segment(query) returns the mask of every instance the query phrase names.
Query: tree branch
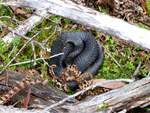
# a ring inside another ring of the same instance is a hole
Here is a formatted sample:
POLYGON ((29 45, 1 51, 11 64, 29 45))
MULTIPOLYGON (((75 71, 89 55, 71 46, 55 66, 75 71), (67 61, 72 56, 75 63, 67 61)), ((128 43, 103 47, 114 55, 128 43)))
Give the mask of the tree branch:
POLYGON ((36 25, 41 22, 42 22, 43 18, 46 18, 51 16, 52 15, 46 12, 48 11, 44 10, 38 10, 34 13, 36 14, 34 14, 30 17, 17 27, 14 29, 16 30, 14 30, 6 35, 6 36, 3 37, 2 40, 7 43, 10 43, 13 39, 13 38, 17 36, 16 33, 22 35, 24 35, 33 28, 36 26, 34 25, 36 25))
POLYGON ((2 4, 9 5, 11 5, 25 7, 29 7, 40 10, 46 10, 50 13, 52 13, 58 15, 74 20, 79 23, 95 28, 96 28, 97 31, 101 31, 108 34, 115 36, 127 41, 136 43, 137 44, 142 46, 142 47, 150 49, 150 40, 149 42, 150 31, 135 26, 123 21, 123 20, 108 16, 92 9, 84 7, 80 5, 78 5, 68 0, 45 0, 29 0, 13 1, 11 0, 11 2, 6 2, 2 4))

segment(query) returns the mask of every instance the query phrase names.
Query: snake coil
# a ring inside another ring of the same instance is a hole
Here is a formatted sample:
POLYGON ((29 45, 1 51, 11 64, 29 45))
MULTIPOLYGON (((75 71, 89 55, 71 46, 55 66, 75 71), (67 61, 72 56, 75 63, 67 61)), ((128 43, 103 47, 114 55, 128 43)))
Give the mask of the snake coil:
MULTIPOLYGON (((51 54, 54 55, 62 52, 65 54, 63 55, 58 57, 52 58, 49 62, 50 65, 54 64, 57 66, 54 70, 54 73, 59 77, 61 72, 63 68, 65 68, 70 65, 76 65, 81 72, 88 72, 94 75, 96 74, 101 65, 103 61, 104 55, 104 51, 101 45, 96 41, 94 36, 91 33, 87 32, 65 32, 61 34, 54 42, 51 49, 51 54)), ((74 84, 74 85, 76 84, 72 82, 74 84)))

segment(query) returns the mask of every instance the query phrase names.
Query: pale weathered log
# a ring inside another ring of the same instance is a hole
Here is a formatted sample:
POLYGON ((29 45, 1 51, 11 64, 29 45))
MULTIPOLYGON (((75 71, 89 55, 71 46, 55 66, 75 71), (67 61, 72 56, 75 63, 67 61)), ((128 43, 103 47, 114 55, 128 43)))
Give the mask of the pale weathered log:
POLYGON ((84 7, 80 5, 75 4, 72 2, 68 0, 30 0, 12 1, 12 0, 9 2, 3 4, 26 7, 31 7, 36 9, 45 10, 45 9, 50 13, 51 13, 65 17, 76 21, 79 23, 95 28, 99 31, 105 32, 106 33, 120 38, 126 40, 130 42, 133 42, 146 48, 150 49, 150 40, 149 42, 150 31, 138 27, 130 24, 119 19, 100 13, 99 12, 89 8, 84 7))
POLYGON ((87 102, 83 102, 79 104, 73 106, 69 106, 72 111, 72 112, 79 113, 93 113, 97 111, 99 111, 99 113, 104 113, 104 111, 110 112, 118 112, 124 109, 129 110, 138 106, 148 103, 150 103, 150 79, 143 79, 136 82, 130 83, 130 84, 118 89, 110 91, 110 92, 105 93, 101 95, 96 96, 90 100, 87 100, 87 102))
POLYGON ((1 39, 3 40, 3 41, 7 43, 10 43, 13 39, 13 38, 17 36, 16 33, 22 35, 24 35, 33 28, 34 28, 35 24, 36 26, 37 24, 42 22, 43 18, 47 18, 52 15, 49 13, 48 14, 46 10, 38 10, 34 13, 36 14, 34 14, 30 17, 17 27, 16 26, 15 30, 12 30, 14 31, 9 33, 1 39))

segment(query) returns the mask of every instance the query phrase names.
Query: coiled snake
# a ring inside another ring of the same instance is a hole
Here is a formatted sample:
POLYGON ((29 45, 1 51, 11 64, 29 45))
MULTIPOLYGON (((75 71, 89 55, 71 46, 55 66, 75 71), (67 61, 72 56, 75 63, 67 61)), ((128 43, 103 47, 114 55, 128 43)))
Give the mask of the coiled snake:
MULTIPOLYGON (((90 33, 86 32, 65 32, 61 34, 54 42, 52 46, 51 53, 51 55, 54 55, 63 52, 64 54, 64 55, 51 59, 49 62, 50 65, 54 65, 57 67, 53 68, 54 76, 59 79, 60 78, 62 78, 62 73, 63 69, 67 68, 68 66, 73 65, 77 66, 78 70, 82 73, 89 73, 93 75, 95 75, 100 67, 103 61, 104 53, 102 46, 96 41, 94 36, 90 33)), ((69 80, 71 81, 67 81, 68 83, 66 84, 74 90, 78 88, 78 83, 74 80, 69 80)), ((87 80, 87 77, 86 78, 87 80)))
MULTIPOLYGON (((65 54, 64 55, 57 57, 54 58, 49 61, 50 67, 49 71, 52 78, 56 82, 57 86, 59 84, 61 88, 62 89, 67 92, 68 88, 74 91, 77 89, 82 89, 86 87, 91 84, 91 80, 94 74, 96 74, 103 61, 104 53, 103 48, 96 41, 94 37, 91 33, 83 32, 66 32, 61 34, 53 44, 52 47, 52 55, 57 54, 62 52, 65 54)), ((29 71, 25 77, 14 87, 5 94, 0 97, 0 104, 2 104, 6 103, 15 95, 19 92, 26 87, 30 85, 34 85, 39 83, 43 83, 43 80, 39 77, 41 76, 35 76, 37 73, 34 71, 29 71)), ((93 95, 99 93, 105 92, 109 90, 108 88, 99 88, 94 90, 86 92, 86 94, 83 94, 77 97, 79 100, 83 98, 83 96, 93 95)))

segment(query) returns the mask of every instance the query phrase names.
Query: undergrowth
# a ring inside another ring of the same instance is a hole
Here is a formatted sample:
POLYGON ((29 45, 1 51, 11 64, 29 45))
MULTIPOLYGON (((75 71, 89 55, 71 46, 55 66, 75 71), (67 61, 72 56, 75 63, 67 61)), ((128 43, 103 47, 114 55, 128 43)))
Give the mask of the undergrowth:
MULTIPOLYGON (((119 40, 114 37, 106 35, 107 36, 102 36, 103 34, 102 33, 98 33, 94 30, 92 30, 93 33, 98 41, 103 45, 105 52, 105 57, 103 65, 98 72, 96 78, 114 79, 121 78, 130 78, 133 74, 137 67, 140 62, 142 63, 140 69, 138 73, 139 76, 146 76, 148 73, 148 68, 150 64, 150 52, 138 46, 119 40)), ((44 46, 48 48, 50 48, 53 41, 61 32, 68 31, 84 31, 85 27, 81 25, 77 24, 76 25, 73 21, 57 16, 51 16, 50 18, 46 19, 44 19, 42 23, 38 25, 27 34, 26 36, 30 37, 34 36, 37 32, 41 32, 33 39, 42 42, 46 42, 44 46)), ((26 41, 26 40, 20 37, 16 37, 11 43, 6 45, 2 40, 2 37, 8 33, 8 32, 7 28, 1 27, 0 28, 0 70, 13 58, 26 41)), ((27 18, 23 17, 14 14, 9 7, 7 7, 0 5, 0 22, 2 22, 8 26, 14 28, 18 25, 20 21, 21 21, 27 18)), ((42 49, 37 45, 35 45, 35 52, 33 52, 31 44, 29 44, 13 62, 12 64, 15 63, 33 59, 34 57, 34 53, 36 53, 36 57, 39 58, 41 54, 42 49)), ((12 66, 7 68, 7 69, 14 70, 19 67, 28 69, 31 68, 35 68, 41 72, 44 76, 46 76, 47 65, 42 62, 44 61, 39 61, 35 63, 33 63, 25 64, 17 66, 12 66)), ((149 11, 150 14, 150 3, 148 3, 149 11)))

